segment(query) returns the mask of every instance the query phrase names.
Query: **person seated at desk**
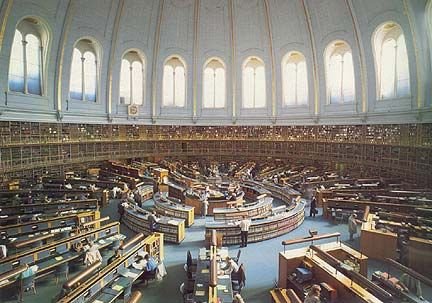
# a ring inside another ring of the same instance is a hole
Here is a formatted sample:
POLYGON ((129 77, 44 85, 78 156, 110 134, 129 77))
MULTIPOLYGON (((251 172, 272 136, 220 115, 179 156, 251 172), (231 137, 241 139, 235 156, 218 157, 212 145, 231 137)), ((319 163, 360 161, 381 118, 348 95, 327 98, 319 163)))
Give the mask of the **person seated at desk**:
POLYGON ((226 260, 226 266, 222 268, 221 268, 224 272, 224 274, 228 274, 230 275, 238 272, 239 268, 238 264, 231 258, 228 255, 225 260, 226 260))
POLYGON ((321 302, 320 297, 321 288, 319 285, 313 284, 305 298, 304 303, 319 303, 321 302))
POLYGON ((88 250, 85 255, 84 262, 85 265, 89 266, 93 264, 98 261, 102 261, 103 260, 101 255, 98 249, 97 245, 95 245, 91 240, 89 243, 90 246, 88 250))
POLYGON ((143 256, 143 254, 139 254, 137 259, 138 260, 134 262, 132 266, 136 269, 141 270, 143 270, 143 272, 138 279, 144 281, 150 278, 154 277, 155 272, 158 266, 156 261, 149 254, 145 252, 143 256))

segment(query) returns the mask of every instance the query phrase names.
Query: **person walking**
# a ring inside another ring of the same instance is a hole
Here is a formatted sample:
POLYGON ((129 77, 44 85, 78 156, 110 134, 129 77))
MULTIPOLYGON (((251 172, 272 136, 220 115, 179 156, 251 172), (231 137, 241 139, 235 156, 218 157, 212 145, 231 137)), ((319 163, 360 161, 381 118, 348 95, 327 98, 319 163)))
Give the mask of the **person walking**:
POLYGON ((315 196, 314 196, 311 201, 310 208, 310 215, 308 216, 312 217, 315 217, 318 211, 317 210, 317 202, 315 196))
POLYGON ((354 239, 354 235, 357 234, 357 225, 362 222, 358 220, 357 219, 357 215, 354 213, 352 213, 349 218, 348 221, 348 228, 350 236, 350 241, 353 241, 354 239))
POLYGON ((241 239, 241 246, 239 247, 247 247, 248 241, 248 232, 252 221, 245 216, 243 216, 243 218, 238 224, 241 230, 241 235, 240 233, 241 239))

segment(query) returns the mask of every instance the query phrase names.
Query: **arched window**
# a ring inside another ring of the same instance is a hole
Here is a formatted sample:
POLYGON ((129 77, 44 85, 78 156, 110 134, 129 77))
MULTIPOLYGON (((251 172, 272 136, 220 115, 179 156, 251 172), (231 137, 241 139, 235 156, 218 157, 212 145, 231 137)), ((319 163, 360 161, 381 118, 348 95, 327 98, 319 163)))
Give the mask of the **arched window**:
POLYGON ((326 74, 328 103, 333 104, 340 104, 353 102, 355 98, 355 80, 352 53, 350 46, 346 43, 341 41, 331 43, 327 48, 325 57, 326 61, 326 74))
POLYGON ((140 57, 136 51, 131 51, 125 54, 122 60, 120 80, 120 104, 131 104, 142 105, 144 97, 144 66, 142 61, 140 57))
POLYGON ((163 106, 172 107, 185 107, 186 93, 186 73, 185 66, 183 62, 180 58, 176 57, 172 57, 168 60, 167 60, 164 66, 163 81, 163 106))
POLYGON ((408 58, 404 35, 400 26, 392 22, 389 22, 378 27, 378 28, 375 32, 373 41, 374 45, 377 81, 378 99, 387 99, 410 96, 410 83, 408 58))
POLYGON ((213 59, 207 63, 204 69, 203 90, 203 108, 224 108, 226 101, 226 85, 225 68, 223 64, 219 59, 213 59))
POLYGON ((243 66, 243 108, 262 108, 266 106, 266 94, 265 71, 265 67, 263 62, 260 58, 253 57, 246 60, 243 66))
POLYGON ((75 100, 90 101, 95 102, 97 97, 98 77, 98 63, 94 43, 86 39, 81 39, 76 45, 73 51, 73 54, 71 67, 70 90, 70 97, 75 100))
POLYGON ((307 70, 305 57, 301 53, 295 52, 291 52, 284 58, 283 63, 282 69, 283 89, 283 104, 287 106, 296 105, 306 105, 308 102, 308 87, 307 70))
POLYGON ((9 72, 9 91, 20 92, 27 94, 42 95, 42 84, 44 61, 44 49, 48 43, 48 37, 47 30, 41 21, 30 18, 27 18, 19 23, 15 31, 11 52, 9 72))

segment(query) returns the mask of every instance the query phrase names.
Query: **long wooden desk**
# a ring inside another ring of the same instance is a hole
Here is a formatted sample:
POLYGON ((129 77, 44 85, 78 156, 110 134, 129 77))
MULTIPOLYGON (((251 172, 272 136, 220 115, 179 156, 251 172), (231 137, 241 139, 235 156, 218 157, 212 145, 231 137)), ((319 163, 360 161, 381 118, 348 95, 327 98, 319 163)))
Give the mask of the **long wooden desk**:
MULTIPOLYGON (((160 217, 156 227, 155 231, 162 233, 166 236, 164 237, 167 242, 179 243, 183 241, 185 237, 185 219, 180 219, 168 217, 160 217)), ((123 217, 122 222, 129 228, 134 231, 138 233, 142 233, 145 235, 150 235, 150 228, 148 220, 149 213, 143 209, 137 206, 133 206, 129 203, 130 207, 125 208, 123 217)))
POLYGON ((17 206, 1 206, 0 216, 11 215, 19 215, 30 214, 43 213, 45 214, 61 212, 71 210, 98 210, 98 200, 94 199, 87 200, 79 200, 59 202, 46 203, 30 204, 24 204, 17 206))
POLYGON ((283 288, 293 288, 300 298, 304 298, 305 294, 301 284, 300 284, 292 278, 291 273, 295 272, 296 268, 301 267, 302 264, 307 263, 311 268, 313 275, 313 283, 325 282, 337 291, 337 302, 344 303, 344 302, 357 303, 379 303, 383 302, 380 300, 360 285, 353 281, 319 257, 317 254, 311 254, 308 247, 304 247, 298 249, 290 250, 284 253, 283 252, 279 253, 279 274, 278 287, 283 288))
MULTIPOLYGON (((210 285, 210 279, 211 271, 210 260, 215 257, 220 260, 224 260, 228 254, 228 248, 222 248, 218 249, 213 245, 210 250, 203 248, 200 249, 197 261, 196 277, 195 279, 193 299, 197 302, 215 302, 211 299, 216 295, 213 292, 215 287, 217 296, 224 302, 232 302, 233 298, 233 293, 230 275, 219 275, 217 281, 217 286, 212 288, 210 285)), ((219 261, 217 270, 222 267, 222 263, 219 261)))
MULTIPOLYGON (((249 229, 248 240, 249 243, 262 241, 282 235, 297 228, 304 220, 304 214, 305 202, 301 201, 295 205, 293 209, 276 214, 263 219, 253 220, 249 229)), ((223 244, 226 245, 241 244, 240 229, 234 222, 223 223, 217 222, 208 222, 206 225, 206 237, 211 234, 212 230, 216 230, 218 234, 223 235, 223 244)))
POLYGON ((176 201, 170 197, 162 197, 159 193, 155 193, 153 197, 155 203, 154 205, 157 212, 162 215, 176 218, 181 219, 185 219, 186 227, 190 227, 194 222, 194 207, 181 204, 176 201))
POLYGON ((42 275, 42 274, 52 270, 61 264, 78 258, 82 256, 82 251, 79 253, 71 249, 73 245, 85 239, 94 239, 95 241, 101 249, 106 247, 113 243, 116 240, 120 240, 124 238, 119 232, 120 224, 115 222, 89 231, 73 235, 68 238, 57 241, 45 246, 36 248, 19 253, 0 260, 0 273, 2 273, 10 270, 17 266, 24 264, 32 265, 37 264, 39 268, 37 275, 42 275))
MULTIPOLYGON (((152 235, 136 243, 132 246, 121 252, 121 257, 100 270, 97 275, 93 275, 65 296, 57 301, 60 303, 73 303, 96 302, 102 302, 106 303, 115 302, 117 298, 127 290, 128 293, 132 284, 140 275, 144 271, 134 268, 132 265, 138 255, 139 254, 145 251, 149 252, 159 263, 159 252, 154 255, 148 251, 148 245, 152 245, 154 240, 152 235)), ((163 247, 163 240, 159 244, 163 247)), ((125 296, 130 295, 125 293, 125 296)))
POLYGON ((59 216, 44 218, 41 220, 32 220, 25 222, 16 224, 4 225, 0 226, 0 233, 7 233, 8 237, 17 237, 23 235, 32 234, 35 232, 41 232, 48 231, 65 227, 73 227, 77 226, 81 223, 92 221, 101 217, 99 211, 91 211, 89 212, 84 212, 62 216, 59 216))

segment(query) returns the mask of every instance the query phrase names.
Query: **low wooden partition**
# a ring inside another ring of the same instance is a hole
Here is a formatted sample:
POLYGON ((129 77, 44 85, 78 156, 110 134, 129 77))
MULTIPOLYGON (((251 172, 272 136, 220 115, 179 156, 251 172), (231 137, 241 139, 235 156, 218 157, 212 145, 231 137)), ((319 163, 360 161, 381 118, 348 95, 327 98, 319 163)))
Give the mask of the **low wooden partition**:
POLYGON ((184 192, 186 191, 186 187, 170 181, 167 182, 167 183, 159 185, 160 188, 162 188, 166 186, 168 187, 168 190, 167 191, 169 196, 180 200, 180 201, 184 203, 185 199, 185 197, 184 192))
MULTIPOLYGON (((148 217, 150 213, 139 207, 129 204, 129 207, 125 208, 123 217, 122 218, 122 222, 129 228, 134 231, 138 233, 142 233, 145 235, 151 235, 150 228, 148 217)), ((164 234, 164 237, 167 242, 179 243, 183 241, 185 237, 185 220, 163 216, 159 218, 155 231, 159 232, 164 234)))
POLYGON ((264 197, 254 203, 252 203, 242 206, 234 208, 214 208, 213 210, 214 220, 219 221, 239 220, 244 217, 253 218, 261 218, 266 217, 270 215, 272 211, 272 206, 273 198, 269 197, 264 197))
POLYGON ((36 276, 43 276, 52 271, 58 266, 64 263, 77 259, 83 255, 83 251, 78 252, 72 249, 77 243, 87 239, 93 239, 100 249, 107 247, 117 240, 121 240, 125 237, 120 234, 120 224, 116 222, 84 232, 75 234, 67 238, 51 243, 47 245, 22 252, 15 255, 11 255, 6 258, 0 259, 0 274, 11 270, 20 265, 26 264, 30 266, 33 265, 38 265, 39 268, 36 276))
MULTIPOLYGON (((243 197, 244 193, 242 192, 241 196, 237 196, 235 200, 231 200, 227 199, 223 196, 218 199, 210 197, 208 200, 209 204, 208 209, 208 215, 213 215, 213 210, 217 208, 239 207, 243 205, 244 201, 243 197)), ((186 192, 185 194, 185 204, 191 206, 195 208, 195 214, 202 214, 202 203, 200 198, 196 195, 191 195, 186 192)))
POLYGON ((179 203, 180 201, 170 197, 164 197, 159 194, 161 193, 156 193, 153 197, 155 203, 154 206, 158 214, 185 220, 186 227, 190 227, 194 222, 194 207, 179 203))
POLYGON ((282 251, 279 255, 279 274, 278 287, 283 288, 292 288, 301 299, 304 299, 304 288, 311 284, 327 283, 329 289, 333 289, 332 298, 335 302, 366 303, 379 303, 383 302, 364 287, 352 280, 325 261, 315 253, 310 252, 308 247, 304 247, 298 249, 290 250, 284 253, 282 251), (292 274, 299 267, 306 267, 312 271, 313 278, 305 283, 301 283, 296 280, 292 274), (335 295, 338 298, 335 300, 335 295))
MULTIPOLYGON (((297 228, 304 221, 304 214, 305 202, 301 201, 295 205, 293 209, 270 216, 264 219, 253 220, 249 229, 248 242, 258 242, 273 238, 284 234, 297 228)), ((218 234, 223 234, 223 244, 228 245, 241 244, 240 232, 240 228, 232 222, 223 223, 215 222, 208 222, 206 225, 206 235, 211 234, 212 230, 216 230, 218 234)))
POLYGON ((386 230, 381 230, 375 229, 375 224, 373 221, 374 215, 369 215, 366 222, 362 223, 360 241, 360 250, 370 258, 383 260, 387 258, 397 259, 397 236, 396 234, 386 230))

